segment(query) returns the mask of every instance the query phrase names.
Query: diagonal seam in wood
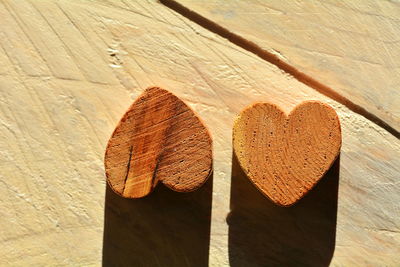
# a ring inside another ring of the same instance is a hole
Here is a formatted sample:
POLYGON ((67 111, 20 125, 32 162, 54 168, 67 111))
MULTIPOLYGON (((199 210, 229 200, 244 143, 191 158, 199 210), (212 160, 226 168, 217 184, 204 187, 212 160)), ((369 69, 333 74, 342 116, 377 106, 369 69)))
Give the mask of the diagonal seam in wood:
POLYGON ((398 131, 383 120, 350 100, 337 92, 328 86, 318 81, 312 77, 302 72, 291 65, 283 61, 273 54, 262 48, 253 42, 246 39, 234 33, 214 22, 191 10, 179 3, 173 0, 159 0, 161 4, 162 4, 204 28, 226 39, 236 45, 256 55, 262 59, 276 66, 296 79, 324 95, 340 103, 348 108, 352 111, 364 117, 387 131, 400 140, 400 132, 398 131))
POLYGON ((124 193, 125 189, 127 180, 129 175, 130 167, 132 156, 133 150, 133 146, 130 146, 129 157, 127 164, 127 168, 126 175, 124 181, 124 186, 122 192, 122 196, 124 193))

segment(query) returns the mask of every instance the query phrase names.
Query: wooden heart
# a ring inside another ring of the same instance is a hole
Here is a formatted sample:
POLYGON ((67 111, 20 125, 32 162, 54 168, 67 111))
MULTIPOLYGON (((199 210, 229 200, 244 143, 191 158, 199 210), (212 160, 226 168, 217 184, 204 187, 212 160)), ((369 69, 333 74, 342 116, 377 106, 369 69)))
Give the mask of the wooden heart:
POLYGON ((323 103, 315 101, 309 101, 299 104, 288 116, 276 105, 265 103, 257 103, 243 110, 235 121, 233 129, 233 143, 234 151, 240 165, 249 178, 260 191, 278 205, 289 206, 295 203, 311 190, 329 169, 339 154, 341 145, 341 131, 339 119, 334 109, 323 103))
POLYGON ((147 89, 131 106, 122 118, 109 140, 105 155, 105 168, 108 183, 115 192, 126 198, 138 198, 146 196, 154 189, 159 181, 173 190, 180 192, 188 192, 199 188, 208 178, 212 170, 212 141, 208 131, 200 120, 188 106, 172 93, 157 87, 147 89))

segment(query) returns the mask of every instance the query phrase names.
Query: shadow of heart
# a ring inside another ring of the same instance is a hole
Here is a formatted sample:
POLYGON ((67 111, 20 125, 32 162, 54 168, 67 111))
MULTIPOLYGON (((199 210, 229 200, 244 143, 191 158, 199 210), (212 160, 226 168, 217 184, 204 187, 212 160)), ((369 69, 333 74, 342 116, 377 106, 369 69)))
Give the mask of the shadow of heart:
POLYGON ((340 155, 330 169, 314 188, 302 199, 294 205, 286 208, 277 206, 260 192, 255 187, 242 171, 235 155, 232 155, 232 162, 231 200, 230 205, 231 211, 227 219, 229 226, 229 258, 231 266, 328 266, 334 253, 335 245, 337 208, 339 180, 340 155))
POLYGON ((175 192, 160 184, 152 193, 142 199, 126 199, 116 195, 108 185, 106 189, 105 214, 103 245, 103 266, 208 266, 211 213, 212 191, 213 180, 211 175, 205 184, 196 191, 188 193, 181 193, 175 192))

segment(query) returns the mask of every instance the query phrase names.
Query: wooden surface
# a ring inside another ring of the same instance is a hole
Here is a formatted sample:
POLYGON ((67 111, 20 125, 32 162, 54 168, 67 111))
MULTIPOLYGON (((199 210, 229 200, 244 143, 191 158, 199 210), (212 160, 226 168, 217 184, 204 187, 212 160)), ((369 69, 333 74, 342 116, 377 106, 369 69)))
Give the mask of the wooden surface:
MULTIPOLYGON (((364 117, 300 82, 265 60, 194 23, 159 3, 152 1, 21 1, 0 2, 0 104, 0 182, 0 245, 0 265, 24 266, 29 265, 86 265, 116 264, 174 266, 252 266, 292 264, 347 266, 395 266, 400 262, 399 207, 400 142, 395 136, 364 117), (177 193, 159 186, 148 197, 138 200, 124 199, 106 189, 103 158, 107 142, 121 117, 144 88, 155 85, 169 89, 192 108, 208 127, 213 138, 213 177, 200 189, 192 193, 177 193), (232 128, 234 119, 241 110, 255 101, 272 102, 288 112, 304 100, 324 101, 334 108, 340 117, 343 141, 340 159, 316 187, 295 206, 285 209, 273 206, 244 177, 232 156, 232 128)), ((379 94, 391 99, 381 105, 386 108, 398 100, 399 95, 378 90, 379 94)), ((382 24, 379 29, 393 31, 392 25, 382 24)), ((320 68, 315 76, 322 77, 327 73, 320 68)), ((393 10, 383 10, 385 16, 393 16, 393 10)), ((370 74, 366 79, 378 84, 380 75, 375 82, 370 74)), ((394 53, 387 61, 399 59, 394 53)), ((360 45, 359 52, 367 51, 360 45)))
MULTIPOLYGON (((315 86, 325 94, 357 109, 354 105, 363 108, 360 112, 372 118, 376 116, 398 132, 400 131, 400 102, 399 97, 391 97, 399 94, 400 74, 400 67, 397 60, 400 56, 400 45, 398 37, 400 33, 400 4, 395 1, 356 0, 336 1, 337 0, 289 1, 270 0, 266 1, 241 1, 229 2, 221 0, 210 0, 205 5, 202 1, 190 0, 175 0, 189 9, 251 42, 269 54, 270 60, 279 60, 290 65, 303 74, 298 77, 304 80, 304 75, 323 84, 315 86)), ((169 0, 164 2, 175 2, 169 0)))
POLYGON ((240 165, 247 176, 262 193, 277 204, 283 206, 291 206, 299 200, 313 188, 330 168, 339 154, 341 143, 341 134, 339 118, 331 107, 323 103, 315 101, 301 102, 288 116, 277 106, 267 103, 256 103, 244 109, 235 121, 233 129, 233 149, 240 165))
POLYGON ((160 182, 176 192, 189 192, 198 189, 207 179, 212 171, 212 141, 207 129, 189 107, 174 95, 164 89, 152 87, 147 89, 132 105, 124 115, 115 130, 108 143, 105 154, 105 169, 108 183, 114 191, 124 197, 131 198, 139 198, 148 195, 160 182))

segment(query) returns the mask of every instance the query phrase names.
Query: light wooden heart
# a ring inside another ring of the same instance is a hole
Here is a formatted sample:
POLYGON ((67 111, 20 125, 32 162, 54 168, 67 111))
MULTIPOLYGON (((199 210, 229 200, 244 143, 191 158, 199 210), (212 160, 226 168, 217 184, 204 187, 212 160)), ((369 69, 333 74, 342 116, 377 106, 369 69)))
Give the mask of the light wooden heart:
POLYGON ((326 104, 315 101, 309 101, 299 104, 288 116, 276 105, 265 103, 257 103, 243 110, 235 121, 233 131, 233 144, 235 154, 242 168, 249 178, 260 191, 277 204, 283 206, 289 206, 295 203, 314 187, 331 166, 339 154, 341 145, 341 131, 339 119, 334 109, 326 104))
POLYGON ((212 170, 212 141, 208 131, 200 120, 188 106, 172 93, 157 87, 147 89, 131 106, 122 118, 109 141, 105 155, 105 168, 108 183, 115 192, 126 198, 138 198, 143 197, 150 193, 159 182, 178 192, 187 192, 195 190, 207 180, 212 170))

